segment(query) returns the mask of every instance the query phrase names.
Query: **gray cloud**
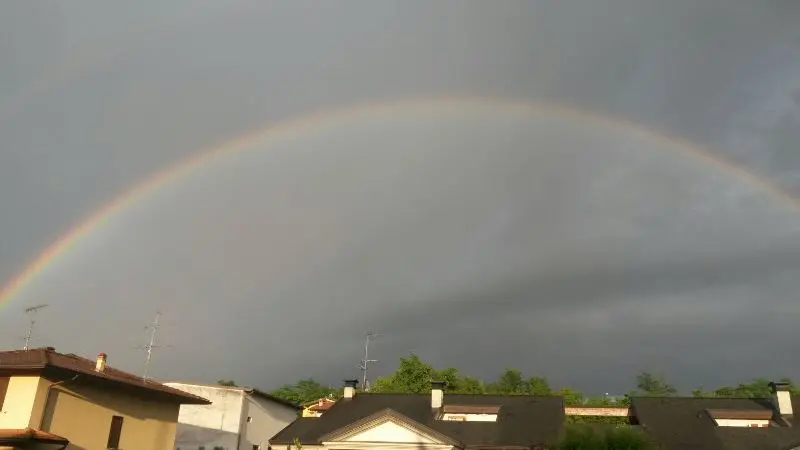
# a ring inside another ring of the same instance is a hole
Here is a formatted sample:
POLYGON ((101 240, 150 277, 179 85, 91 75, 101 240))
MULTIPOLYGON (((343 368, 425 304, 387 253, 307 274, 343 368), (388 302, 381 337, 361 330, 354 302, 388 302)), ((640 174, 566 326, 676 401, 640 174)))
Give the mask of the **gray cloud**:
MULTIPOLYGON (((89 355, 101 344, 122 366, 137 369, 141 327, 160 306, 175 325, 164 334, 177 348, 157 357, 157 372, 167 377, 231 377, 266 386, 311 374, 330 381, 353 374, 362 330, 373 325, 389 333, 377 347, 387 362, 410 350, 485 376, 506 363, 592 389, 623 389, 633 370, 660 366, 683 385, 728 381, 727 377, 798 371, 792 362, 766 357, 791 343, 792 292, 796 291, 798 217, 796 210, 725 172, 679 156, 664 143, 579 123, 538 120, 497 110, 461 115, 449 112, 382 113, 232 158, 203 171, 116 216, 46 270, 6 308, 2 336, 11 346, 24 331, 19 317, 24 303, 47 301, 53 305, 41 339, 89 355), (56 325, 53 317, 75 318, 90 326, 56 325), (309 330, 307 339, 295 339, 299 327, 309 330)), ((707 145, 798 194, 800 14, 794 1, 591 0, 522 2, 350 2, 346 5, 308 1, 259 3, 197 2, 146 7, 87 2, 65 8, 21 4, 0 6, 0 56, 13 70, 0 71, 0 280, 9 280, 42 249, 87 215, 159 169, 265 124, 357 102, 440 95, 545 99, 627 118, 707 145)))

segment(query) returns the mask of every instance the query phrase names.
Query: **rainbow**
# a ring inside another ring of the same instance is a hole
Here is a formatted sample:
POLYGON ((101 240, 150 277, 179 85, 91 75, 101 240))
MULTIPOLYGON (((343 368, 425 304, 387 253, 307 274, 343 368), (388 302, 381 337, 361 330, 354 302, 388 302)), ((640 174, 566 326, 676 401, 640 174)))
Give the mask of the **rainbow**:
POLYGON ((29 265, 0 291, 0 304, 13 299, 47 267, 119 212, 157 192, 164 186, 182 179, 202 167, 212 165, 226 155, 246 150, 255 144, 278 138, 289 138, 309 133, 323 126, 342 121, 363 118, 375 113, 386 112, 399 112, 410 113, 453 108, 479 108, 582 121, 614 130, 622 130, 665 143, 691 157, 731 174, 776 198, 793 208, 799 208, 798 199, 769 181, 710 151, 680 138, 659 133, 629 121, 550 103, 478 97, 446 97, 408 100, 385 103, 365 103, 337 110, 322 112, 283 122, 250 132, 199 153, 151 176, 143 182, 132 187, 86 218, 40 253, 29 265))

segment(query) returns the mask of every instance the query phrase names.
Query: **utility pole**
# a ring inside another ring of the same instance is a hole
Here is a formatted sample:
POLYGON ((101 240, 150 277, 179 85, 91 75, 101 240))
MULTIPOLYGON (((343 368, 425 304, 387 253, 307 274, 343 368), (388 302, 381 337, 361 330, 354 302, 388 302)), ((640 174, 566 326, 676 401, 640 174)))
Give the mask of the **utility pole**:
POLYGON ((157 344, 157 334, 159 329, 163 326, 160 322, 161 312, 156 312, 156 314, 153 323, 145 328, 151 330, 150 338, 148 344, 144 346, 136 347, 146 351, 146 357, 144 367, 143 375, 142 379, 146 381, 149 373, 149 369, 152 357, 152 351, 155 349, 165 347, 172 347, 168 345, 161 345, 157 344))
POLYGON ((25 313, 31 317, 28 329, 25 338, 25 342, 23 350, 29 350, 30 344, 35 323, 35 314, 40 310, 48 306, 48 304, 41 304, 36 306, 30 307, 25 309, 25 313))
POLYGON ((378 360, 373 359, 369 359, 369 346, 370 342, 381 335, 374 333, 370 331, 366 335, 364 349, 364 359, 360 362, 362 363, 360 367, 362 371, 362 386, 365 391, 369 391, 368 376, 368 367, 369 363, 378 362, 378 360))

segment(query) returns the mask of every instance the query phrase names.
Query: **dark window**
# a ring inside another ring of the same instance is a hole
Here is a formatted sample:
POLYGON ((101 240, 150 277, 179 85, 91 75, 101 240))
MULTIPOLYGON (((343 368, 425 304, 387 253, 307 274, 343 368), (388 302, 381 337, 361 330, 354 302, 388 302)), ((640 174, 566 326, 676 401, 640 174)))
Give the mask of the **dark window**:
POLYGON ((252 449, 253 450, 259 450, 260 446, 257 444, 253 444, 252 449))
POLYGON ((107 446, 107 449, 118 449, 120 440, 123 423, 123 417, 119 416, 113 416, 111 422, 107 446))
POLYGON ((0 405, 1 407, 3 403, 6 395, 10 377, 0 377, 0 405))

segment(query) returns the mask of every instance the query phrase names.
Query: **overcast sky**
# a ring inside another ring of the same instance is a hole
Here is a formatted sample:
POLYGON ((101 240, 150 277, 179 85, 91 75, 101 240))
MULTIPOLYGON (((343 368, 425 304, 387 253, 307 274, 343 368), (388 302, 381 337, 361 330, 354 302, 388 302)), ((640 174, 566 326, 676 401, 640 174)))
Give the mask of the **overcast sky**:
POLYGON ((226 378, 268 389, 306 376, 332 383, 358 375, 362 335, 370 328, 386 334, 374 343, 375 376, 393 370, 399 357, 413 351, 434 363, 490 378, 507 366, 592 392, 621 392, 630 388, 637 370, 658 371, 683 388, 731 383, 758 376, 800 378, 796 351, 800 318, 800 209, 774 191, 800 196, 800 3, 790 0, 318 1, 145 1, 114 3, 99 1, 62 2, 0 2, 0 285, 8 284, 47 247, 121 194, 168 167, 232 139, 279 122, 368 102, 383 106, 325 120, 252 141, 143 196, 93 228, 1 307, 0 338, 4 347, 20 348, 27 324, 23 309, 42 302, 52 305, 39 314, 34 343, 89 356, 105 350, 111 365, 141 372, 147 324, 158 310, 164 311, 163 343, 174 347, 157 350, 151 372, 160 378, 205 381, 226 378), (695 155, 683 145, 634 129, 574 115, 508 106, 511 102, 546 101, 630 121, 695 143, 740 164, 773 188, 695 155), (420 101, 433 96, 463 100, 446 104, 420 101))

